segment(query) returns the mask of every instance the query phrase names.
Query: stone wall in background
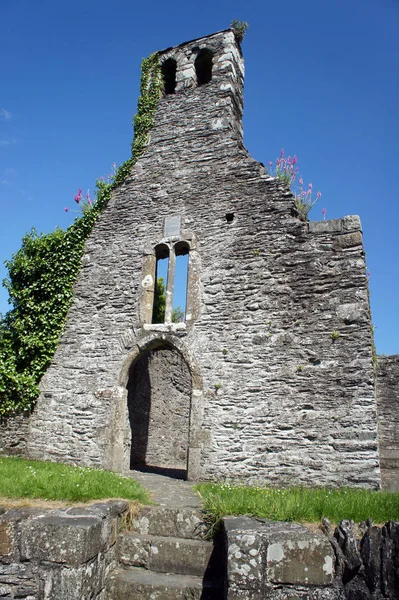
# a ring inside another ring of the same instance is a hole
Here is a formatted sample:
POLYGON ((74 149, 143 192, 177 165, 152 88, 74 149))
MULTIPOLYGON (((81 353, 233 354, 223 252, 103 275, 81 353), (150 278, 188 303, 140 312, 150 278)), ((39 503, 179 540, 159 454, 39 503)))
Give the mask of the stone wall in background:
POLYGON ((58 510, 34 509, 16 509, 0 506, 0 597, 8 599, 43 600, 103 600, 105 596, 105 584, 109 574, 116 564, 115 551, 115 544, 122 516, 127 512, 128 506, 127 502, 111 502, 58 510))
POLYGON ((377 379, 377 398, 380 452, 382 486, 393 491, 399 490, 399 355, 391 356, 378 356, 377 379))
POLYGON ((4 453, 8 455, 24 456, 26 453, 30 420, 30 414, 20 414, 1 419, 0 420, 0 454, 4 453))

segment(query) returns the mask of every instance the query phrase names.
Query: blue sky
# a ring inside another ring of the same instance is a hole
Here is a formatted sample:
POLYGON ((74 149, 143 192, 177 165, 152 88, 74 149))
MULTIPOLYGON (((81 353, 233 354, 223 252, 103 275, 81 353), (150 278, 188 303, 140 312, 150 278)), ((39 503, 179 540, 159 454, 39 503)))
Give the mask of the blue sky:
MULTIPOLYGON (((399 324, 398 307, 399 285, 398 187, 399 91, 399 0, 313 0, 273 2, 254 0, 246 3, 231 1, 188 3, 183 1, 138 3, 127 0, 39 0, 0 0, 0 53, 2 57, 0 99, 0 279, 7 274, 2 262, 19 249, 22 236, 33 226, 40 232, 68 226, 74 215, 63 210, 65 206, 73 207, 73 197, 79 187, 93 190, 95 179, 110 172, 113 161, 119 164, 129 156, 132 133, 131 119, 136 109, 141 59, 152 52, 229 27, 232 19, 247 20, 250 27, 243 45, 246 66, 244 124, 244 140, 253 157, 265 163, 276 158, 283 146, 286 154, 297 155, 304 180, 322 192, 321 202, 310 213, 313 220, 321 219, 324 207, 329 219, 351 214, 361 215, 370 281, 372 310, 378 353, 399 353, 399 324)), ((0 313, 8 309, 6 291, 0 290, 0 313)))

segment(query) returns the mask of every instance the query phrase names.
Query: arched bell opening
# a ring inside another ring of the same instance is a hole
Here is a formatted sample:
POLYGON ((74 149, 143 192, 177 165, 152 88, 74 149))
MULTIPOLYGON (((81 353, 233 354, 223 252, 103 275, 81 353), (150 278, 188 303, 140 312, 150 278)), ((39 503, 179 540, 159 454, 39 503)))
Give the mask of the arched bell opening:
POLYGON ((208 83, 212 80, 212 74, 213 54, 210 50, 206 49, 202 49, 199 53, 195 60, 194 64, 196 73, 197 81, 197 85, 201 86, 208 83))
POLYGON ((175 59, 169 58, 163 63, 161 67, 164 84, 164 91, 166 95, 173 94, 175 93, 176 85, 176 78, 177 64, 175 59))
POLYGON ((128 408, 131 437, 130 456, 130 468, 146 472, 162 474, 178 478, 187 479, 190 432, 190 420, 192 381, 190 370, 182 354, 170 344, 161 343, 142 353, 130 367, 127 386, 128 396, 128 408))

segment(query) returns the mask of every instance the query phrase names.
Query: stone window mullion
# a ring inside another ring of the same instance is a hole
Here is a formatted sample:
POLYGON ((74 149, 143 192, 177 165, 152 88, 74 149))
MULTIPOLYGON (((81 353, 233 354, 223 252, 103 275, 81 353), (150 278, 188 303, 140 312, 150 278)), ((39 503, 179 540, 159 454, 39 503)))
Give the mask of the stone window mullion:
POLYGON ((171 251, 169 259, 168 272, 165 308, 165 323, 172 323, 173 299, 174 282, 175 276, 175 271, 176 259, 175 250, 171 251))

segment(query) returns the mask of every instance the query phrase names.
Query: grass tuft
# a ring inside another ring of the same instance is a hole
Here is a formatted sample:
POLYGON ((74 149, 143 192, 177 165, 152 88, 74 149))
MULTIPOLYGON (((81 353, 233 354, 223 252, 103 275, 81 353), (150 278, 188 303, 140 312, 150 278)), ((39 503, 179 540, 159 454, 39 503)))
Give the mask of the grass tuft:
POLYGON ((341 519, 351 519, 356 522, 364 521, 370 517, 374 523, 381 524, 389 520, 399 520, 399 492, 377 491, 349 488, 330 489, 326 488, 293 488, 279 489, 204 483, 195 486, 203 500, 204 508, 214 523, 224 516, 233 516, 246 515, 259 517, 277 521, 293 521, 305 523, 319 522, 324 517, 337 524, 341 519))
POLYGON ((16 499, 23 498, 43 499, 49 501, 62 501, 85 502, 93 500, 117 498, 136 501, 145 504, 151 503, 147 493, 138 482, 115 473, 91 468, 74 467, 58 463, 44 462, 11 457, 0 457, 0 497, 16 499))

